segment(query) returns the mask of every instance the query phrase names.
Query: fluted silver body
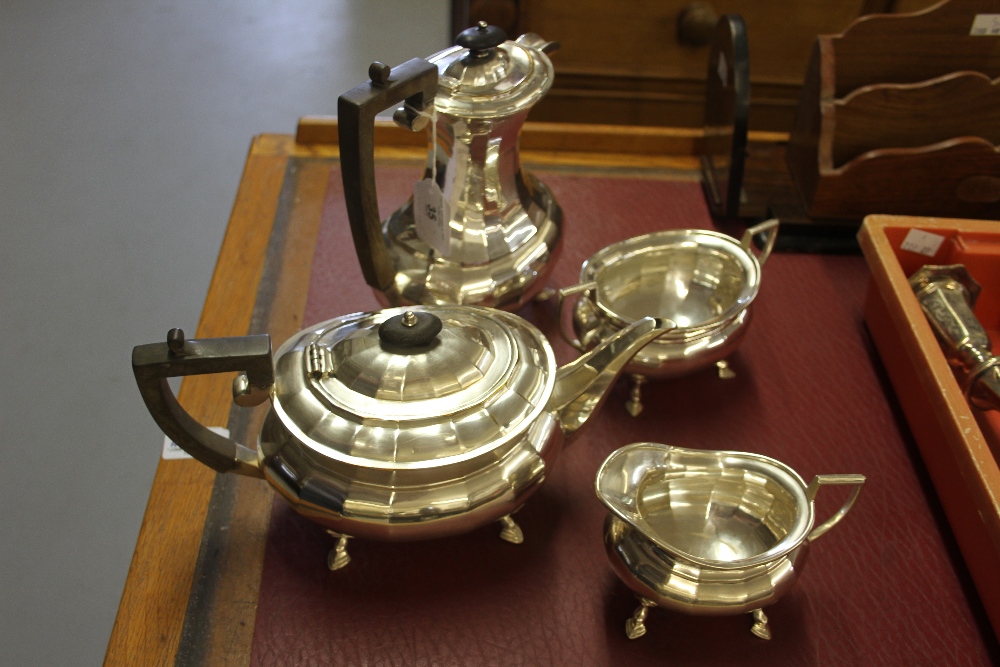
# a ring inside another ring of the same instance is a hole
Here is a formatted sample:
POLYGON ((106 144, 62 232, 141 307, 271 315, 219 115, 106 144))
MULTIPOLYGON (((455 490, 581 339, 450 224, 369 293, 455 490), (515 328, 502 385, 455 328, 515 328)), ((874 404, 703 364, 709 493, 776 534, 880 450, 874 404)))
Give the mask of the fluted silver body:
POLYGON ((616 573, 644 602, 626 628, 631 638, 641 636, 647 608, 658 606, 690 614, 721 615, 755 612, 755 634, 769 636, 762 608, 777 601, 794 584, 802 569, 811 543, 846 516, 866 479, 860 475, 820 475, 808 486, 794 470, 774 459, 750 453, 705 451, 648 443, 636 443, 617 450, 603 463, 596 480, 597 495, 610 511, 605 524, 605 545, 610 564, 616 573), (847 484, 856 486, 840 510, 816 528, 813 501, 820 485, 847 484))
POLYGON ((530 33, 478 56, 456 45, 427 59, 439 69, 439 86, 433 104, 436 120, 433 132, 428 132, 428 158, 424 179, 436 179, 450 215, 440 223, 446 226, 447 252, 435 251, 427 240, 419 237, 411 198, 384 222, 384 235, 396 271, 394 281, 379 297, 387 305, 426 304, 470 304, 516 310, 542 289, 561 245, 562 212, 552 192, 520 165, 518 135, 530 109, 551 88, 555 71, 546 53, 553 45, 530 33))

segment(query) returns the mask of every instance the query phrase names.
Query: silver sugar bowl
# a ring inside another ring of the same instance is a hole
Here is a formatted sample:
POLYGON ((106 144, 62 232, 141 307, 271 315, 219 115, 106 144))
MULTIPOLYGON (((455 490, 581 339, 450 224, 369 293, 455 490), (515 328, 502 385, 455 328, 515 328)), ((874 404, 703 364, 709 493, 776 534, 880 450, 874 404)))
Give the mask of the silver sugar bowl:
POLYGON ((626 408, 634 417, 642 413, 641 387, 647 380, 684 376, 715 364, 722 378, 735 377, 726 359, 741 343, 751 319, 751 305, 759 290, 763 266, 773 248, 780 222, 771 219, 747 229, 740 241, 722 233, 699 229, 666 230, 626 239, 603 248, 583 263, 578 284, 558 291, 560 331, 563 338, 580 351, 586 351, 625 326, 645 316, 665 317, 677 323, 677 329, 649 344, 634 357, 625 370, 634 382, 626 408), (573 336, 567 330, 563 309, 572 296, 578 298, 572 310, 573 336), (765 234, 765 244, 758 258, 751 249, 754 235, 765 234))

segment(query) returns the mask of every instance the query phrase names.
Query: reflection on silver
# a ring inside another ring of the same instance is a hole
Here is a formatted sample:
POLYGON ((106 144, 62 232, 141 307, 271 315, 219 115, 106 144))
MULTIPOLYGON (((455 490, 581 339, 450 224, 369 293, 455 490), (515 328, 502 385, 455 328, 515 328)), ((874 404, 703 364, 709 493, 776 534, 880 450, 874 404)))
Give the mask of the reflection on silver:
POLYGON ((544 50, 550 45, 533 34, 500 44, 492 57, 471 58, 468 49, 454 46, 427 58, 439 71, 439 87, 433 103, 437 114, 435 133, 428 132, 429 151, 424 179, 435 177, 448 202, 452 218, 446 221, 450 248, 443 257, 416 233, 412 198, 384 222, 384 235, 396 276, 386 293, 377 295, 384 305, 429 304, 470 304, 517 310, 543 288, 561 242, 562 211, 550 189, 521 166, 519 158, 519 133, 531 107, 545 95, 554 81, 554 68, 544 50))
POLYGON ((501 538, 515 544, 524 540, 520 529, 510 516, 542 482, 563 444, 598 409, 608 388, 632 354, 673 324, 646 318, 571 364, 557 370, 551 348, 541 332, 521 318, 506 312, 474 307, 413 307, 414 311, 435 313, 444 324, 434 343, 413 351, 387 349, 378 338, 379 325, 404 309, 347 316, 317 325, 286 342, 275 354, 276 379, 272 408, 261 433, 260 452, 265 476, 297 511, 343 535, 385 540, 420 539, 462 533, 495 520, 502 524, 501 538), (330 370, 319 379, 306 373, 312 346, 330 350, 330 370))
POLYGON ((327 559, 332 570, 348 564, 347 539, 412 540, 459 534, 498 520, 503 540, 519 544, 524 536, 511 516, 542 483, 564 445, 600 407, 608 391, 629 359, 650 340, 675 328, 671 321, 643 318, 569 364, 557 368, 551 347, 540 330, 516 315, 487 308, 463 306, 415 306, 411 308, 348 315, 315 325, 293 336, 272 355, 268 336, 184 341, 182 333, 173 335, 173 348, 164 343, 139 346, 133 351, 133 368, 144 400, 159 425, 188 453, 221 472, 232 471, 267 479, 295 510, 331 530, 339 541, 327 559), (205 430, 177 405, 166 377, 231 371, 244 368, 249 376, 238 387, 238 398, 246 396, 245 387, 256 387, 273 402, 254 449, 205 430))
POLYGON ((740 241, 713 231, 692 229, 663 231, 627 239, 604 248, 583 263, 579 285, 559 291, 560 325, 564 340, 584 351, 625 325, 644 316, 665 317, 677 322, 678 329, 653 341, 634 358, 625 371, 636 381, 626 408, 636 417, 642 410, 640 386, 645 379, 680 377, 720 362, 719 374, 724 380, 735 376, 725 359, 740 345, 750 321, 751 305, 759 290, 762 266, 768 258, 777 235, 778 220, 770 220, 748 229, 740 241), (566 333, 561 311, 566 300, 572 295, 581 295, 573 310, 574 337, 566 333), (750 248, 753 236, 766 234, 765 248, 757 258, 750 248))
POLYGON ((603 463, 596 480, 597 495, 610 511, 605 524, 605 547, 613 571, 640 597, 641 605, 625 625, 629 638, 643 636, 649 607, 658 606, 697 615, 754 614, 753 634, 770 639, 770 630, 762 608, 777 601, 792 585, 801 571, 810 543, 838 523, 853 505, 865 480, 863 475, 819 475, 807 486, 795 471, 774 459, 749 453, 700 451, 650 443, 636 443, 617 450, 603 463), (814 528, 813 500, 821 484, 846 484, 855 486, 845 503, 831 518, 814 528))
POLYGON ((925 265, 908 280, 924 313, 932 327, 948 361, 966 372, 963 389, 969 404, 983 410, 1000 409, 1000 359, 992 354, 992 342, 973 310, 981 288, 968 272, 963 264, 949 265, 925 265))

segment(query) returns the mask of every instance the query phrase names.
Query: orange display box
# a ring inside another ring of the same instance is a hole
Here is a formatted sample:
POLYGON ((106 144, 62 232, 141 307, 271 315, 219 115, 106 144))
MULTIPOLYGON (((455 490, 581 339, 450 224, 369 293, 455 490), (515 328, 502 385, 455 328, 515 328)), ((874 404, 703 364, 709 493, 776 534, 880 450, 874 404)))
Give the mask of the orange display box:
POLYGON ((974 311, 994 342, 1000 339, 1000 222, 882 215, 867 216, 858 237, 872 274, 864 309, 865 319, 892 383, 995 632, 1000 636, 1000 471, 997 461, 1000 450, 1000 414, 972 409, 961 390, 962 372, 950 366, 908 283, 908 277, 926 264, 964 264, 983 289, 974 311), (931 242, 909 251, 902 246, 913 229, 940 237, 940 247, 933 248, 939 239, 928 237, 931 242))

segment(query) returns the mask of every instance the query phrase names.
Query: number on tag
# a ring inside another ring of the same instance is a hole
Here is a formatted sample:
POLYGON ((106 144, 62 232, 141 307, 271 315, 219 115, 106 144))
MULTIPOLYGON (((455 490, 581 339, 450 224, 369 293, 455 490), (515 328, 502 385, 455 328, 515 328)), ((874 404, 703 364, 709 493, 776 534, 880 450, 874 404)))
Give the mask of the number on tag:
POLYGON ((970 33, 973 36, 995 36, 1000 35, 1000 14, 976 14, 970 33))
POLYGON ((439 256, 446 257, 450 254, 450 207, 437 183, 429 179, 424 179, 414 184, 413 192, 414 199, 413 208, 414 220, 417 236, 431 246, 439 256))
POLYGON ((900 247, 903 250, 931 257, 937 254, 945 238, 944 236, 916 229, 910 229, 903 241, 900 247))

